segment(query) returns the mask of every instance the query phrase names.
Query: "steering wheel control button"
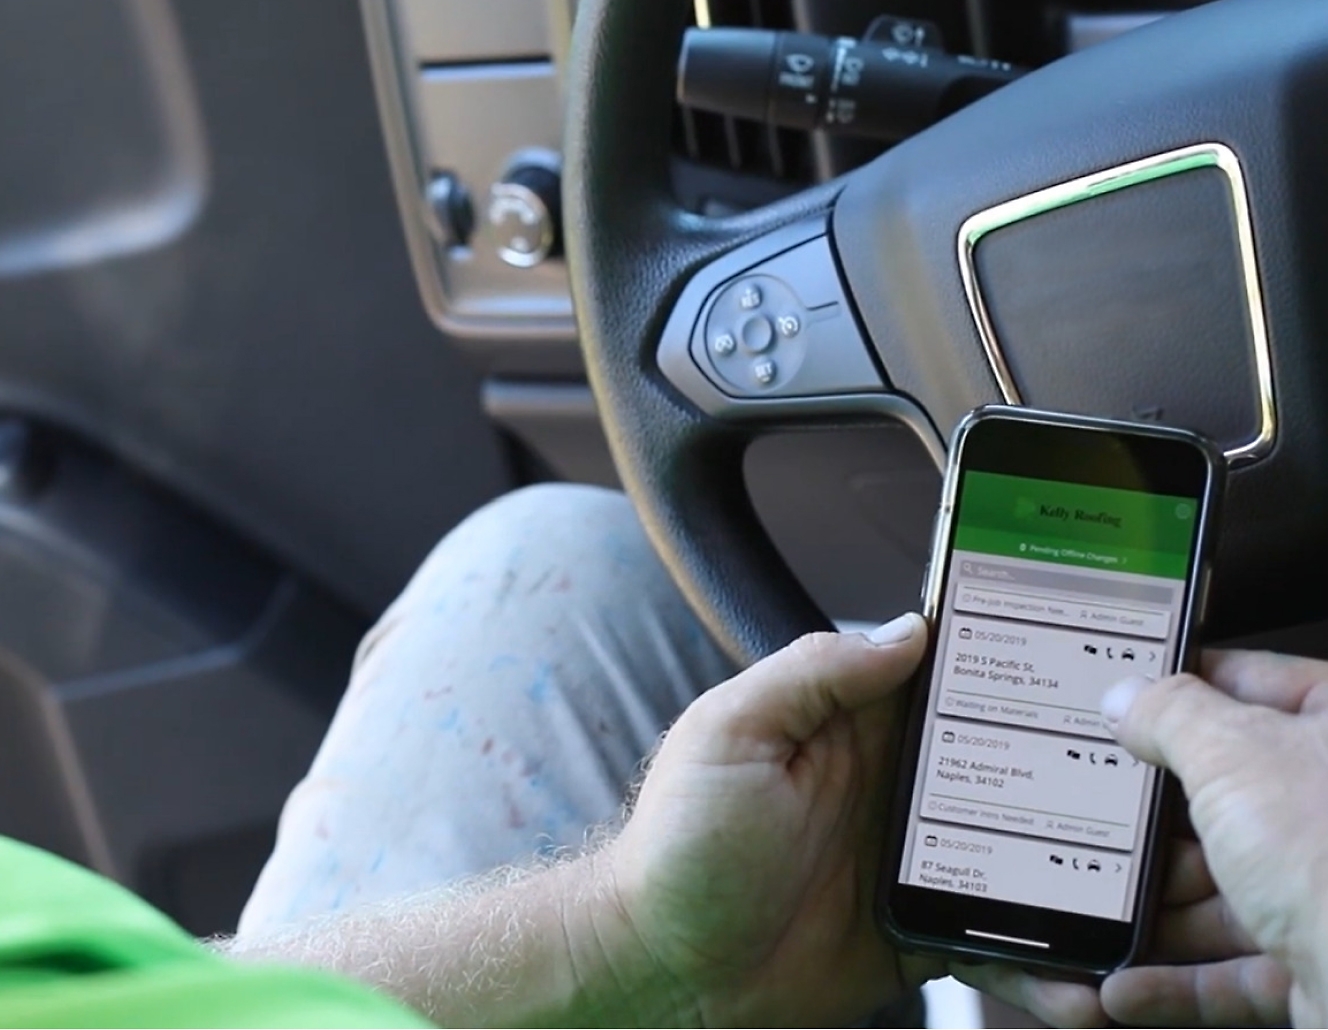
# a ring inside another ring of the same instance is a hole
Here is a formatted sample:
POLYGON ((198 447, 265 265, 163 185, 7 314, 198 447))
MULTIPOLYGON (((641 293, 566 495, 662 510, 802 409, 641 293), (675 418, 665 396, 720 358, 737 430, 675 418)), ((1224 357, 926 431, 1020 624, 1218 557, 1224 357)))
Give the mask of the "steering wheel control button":
POLYGON ((496 243, 498 257, 507 264, 519 268, 534 268, 554 254, 560 245, 560 181, 558 173, 552 168, 536 164, 522 164, 512 168, 490 189, 486 214, 487 221, 496 243))
POLYGON ((767 396, 773 391, 781 391, 803 361, 805 348, 780 333, 779 322, 791 315, 797 318, 800 327, 809 315, 787 281, 764 275, 745 275, 721 288, 712 302, 704 324, 704 347, 709 359, 701 361, 702 370, 722 390, 731 395, 767 396), (764 361, 738 362, 725 361, 735 352, 733 346, 741 353, 764 361))
POLYGON ((758 315, 747 319, 739 330, 744 348, 751 353, 759 354, 768 350, 775 343, 775 332, 768 318, 758 315))
POLYGON ((724 394, 739 398, 805 397, 880 391, 882 382, 833 275, 833 259, 823 238, 790 249, 722 286, 710 304, 694 354, 698 367, 724 394), (741 353, 757 359, 750 362, 730 361, 732 340, 741 353))
POLYGON ((659 368, 674 385, 709 415, 743 419, 773 412, 787 402, 793 410, 830 410, 838 397, 870 406, 883 394, 884 382, 868 342, 864 339, 842 286, 823 218, 785 227, 725 255, 701 270, 685 288, 664 331, 657 353, 659 368))

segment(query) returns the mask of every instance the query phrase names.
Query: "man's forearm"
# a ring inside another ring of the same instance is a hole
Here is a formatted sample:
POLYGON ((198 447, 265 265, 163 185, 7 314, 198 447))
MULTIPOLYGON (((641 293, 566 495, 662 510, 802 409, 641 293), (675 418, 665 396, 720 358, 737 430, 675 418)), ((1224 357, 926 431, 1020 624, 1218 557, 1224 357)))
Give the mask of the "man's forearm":
POLYGON ((336 971, 371 985, 405 1002, 439 1025, 504 1026, 678 1025, 695 1020, 689 1000, 651 965, 619 911, 603 857, 591 855, 537 872, 399 899, 307 923, 273 935, 233 941, 225 949, 236 958, 301 964, 336 971))

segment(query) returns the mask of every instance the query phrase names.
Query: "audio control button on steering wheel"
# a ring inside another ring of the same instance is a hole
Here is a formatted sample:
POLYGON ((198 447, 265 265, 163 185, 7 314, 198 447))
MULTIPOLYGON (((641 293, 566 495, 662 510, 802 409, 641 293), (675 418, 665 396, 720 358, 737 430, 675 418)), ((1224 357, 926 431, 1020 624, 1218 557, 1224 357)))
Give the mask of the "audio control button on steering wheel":
POLYGON ((832 256, 825 219, 818 218, 787 227, 735 250, 704 267, 683 291, 661 340, 657 361, 668 379, 705 412, 722 418, 746 415, 752 402, 760 402, 763 414, 784 400, 882 392, 886 385, 849 306, 832 256))

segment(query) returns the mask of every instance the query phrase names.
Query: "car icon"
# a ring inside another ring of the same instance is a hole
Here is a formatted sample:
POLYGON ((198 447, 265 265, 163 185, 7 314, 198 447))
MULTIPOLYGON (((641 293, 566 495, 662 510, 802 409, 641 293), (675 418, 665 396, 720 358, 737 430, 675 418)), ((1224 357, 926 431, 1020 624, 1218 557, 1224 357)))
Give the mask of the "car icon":
POLYGON ((1136 660, 1136 655, 1133 649, 1125 648, 1120 655, 1123 660, 1132 661, 1136 660))
POLYGON ((1096 859, 1088 860, 1087 869, 1094 872, 1100 872, 1102 868, 1100 861, 1096 859))
POLYGON ((1119 766, 1119 756, 1114 754, 1108 754, 1104 759, 1104 764, 1110 766, 1119 766))

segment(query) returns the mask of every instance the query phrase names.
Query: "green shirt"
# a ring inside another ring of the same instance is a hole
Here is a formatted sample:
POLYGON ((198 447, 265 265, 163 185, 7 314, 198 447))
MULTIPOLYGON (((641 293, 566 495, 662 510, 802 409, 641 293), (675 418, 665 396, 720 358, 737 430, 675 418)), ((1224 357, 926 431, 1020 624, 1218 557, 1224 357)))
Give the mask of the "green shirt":
POLYGON ((161 914, 124 889, 73 864, 17 842, 0 837, 0 1027, 390 1027, 411 1028, 427 1026, 418 1016, 358 985, 310 970, 236 963, 206 949, 161 914))

